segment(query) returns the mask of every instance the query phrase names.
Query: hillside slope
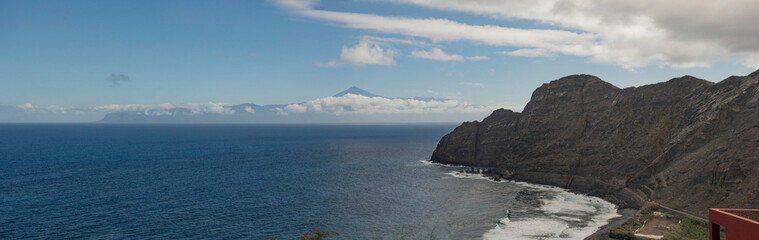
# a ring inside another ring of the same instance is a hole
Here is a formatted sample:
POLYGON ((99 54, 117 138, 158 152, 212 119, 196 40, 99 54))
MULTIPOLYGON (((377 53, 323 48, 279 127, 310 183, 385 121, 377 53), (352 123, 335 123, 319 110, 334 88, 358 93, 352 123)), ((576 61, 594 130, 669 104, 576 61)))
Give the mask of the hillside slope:
POLYGON ((716 84, 689 76, 674 79, 657 84, 621 89, 590 75, 575 75, 562 78, 543 85, 535 90, 530 101, 521 113, 499 109, 480 122, 466 122, 441 139, 432 156, 432 161, 444 163, 496 168, 498 173, 508 179, 555 185, 605 197, 624 206, 638 206, 648 199, 670 206, 682 208, 705 217, 708 207, 759 208, 759 71, 747 76, 728 78, 716 84))

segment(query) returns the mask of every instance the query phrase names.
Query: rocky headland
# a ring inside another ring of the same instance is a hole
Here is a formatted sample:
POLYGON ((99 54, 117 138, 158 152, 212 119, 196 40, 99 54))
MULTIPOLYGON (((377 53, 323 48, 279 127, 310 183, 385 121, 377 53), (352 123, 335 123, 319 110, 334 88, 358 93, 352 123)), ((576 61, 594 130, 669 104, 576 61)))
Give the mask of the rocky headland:
POLYGON ((655 84, 621 89, 594 76, 588 75, 572 75, 544 84, 534 91, 530 100, 522 112, 499 109, 481 121, 465 122, 441 139, 431 158, 432 162, 489 168, 490 174, 506 179, 558 186, 591 195, 600 196, 625 208, 637 208, 649 200, 706 217, 709 207, 736 208, 759 208, 759 70, 747 76, 733 76, 717 83, 686 76, 655 84))

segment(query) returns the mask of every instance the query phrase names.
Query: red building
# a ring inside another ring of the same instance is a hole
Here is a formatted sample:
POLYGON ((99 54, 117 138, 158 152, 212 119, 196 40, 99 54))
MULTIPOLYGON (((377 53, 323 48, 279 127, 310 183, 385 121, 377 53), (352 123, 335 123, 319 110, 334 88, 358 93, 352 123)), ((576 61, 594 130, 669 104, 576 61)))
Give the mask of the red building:
POLYGON ((759 239, 759 209, 709 209, 710 233, 710 240, 720 240, 720 226, 725 227, 726 240, 754 240, 759 239))

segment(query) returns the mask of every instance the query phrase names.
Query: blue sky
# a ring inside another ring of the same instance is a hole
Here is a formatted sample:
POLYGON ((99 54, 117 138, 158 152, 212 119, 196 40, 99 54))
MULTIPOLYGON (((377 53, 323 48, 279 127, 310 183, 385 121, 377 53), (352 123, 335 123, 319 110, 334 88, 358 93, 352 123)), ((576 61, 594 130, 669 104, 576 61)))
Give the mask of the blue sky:
MULTIPOLYGON (((693 20, 669 21, 661 16, 668 14, 642 8, 627 20, 617 23, 601 17, 623 11, 632 6, 566 7, 567 17, 549 16, 525 0, 524 10, 514 6, 487 6, 487 1, 447 1, 429 2, 421 0, 321 1, 282 0, 272 1, 0 1, 0 105, 17 106, 25 104, 82 108, 114 104, 204 103, 210 102, 272 104, 301 102, 328 96, 355 85, 377 94, 394 97, 431 96, 457 99, 474 104, 521 108, 528 101, 533 90, 541 84, 569 74, 586 73, 595 75, 620 87, 638 86, 662 81, 687 74, 717 82, 731 75, 744 75, 754 71, 759 51, 735 38, 714 38, 715 34, 730 35, 729 30, 706 26, 694 33, 693 20), (601 22, 576 17, 600 15, 601 22), (630 32, 620 33, 608 29, 620 29, 619 24, 630 32), (599 14, 593 7, 613 10, 599 14), (650 17, 650 21, 632 21, 641 17, 650 17), (518 15, 524 12, 538 17, 518 15)), ((747 22, 734 28, 747 39, 757 32, 748 13, 736 12, 736 19, 746 15, 747 22)), ((714 7, 705 1, 695 5, 705 11, 714 7)))

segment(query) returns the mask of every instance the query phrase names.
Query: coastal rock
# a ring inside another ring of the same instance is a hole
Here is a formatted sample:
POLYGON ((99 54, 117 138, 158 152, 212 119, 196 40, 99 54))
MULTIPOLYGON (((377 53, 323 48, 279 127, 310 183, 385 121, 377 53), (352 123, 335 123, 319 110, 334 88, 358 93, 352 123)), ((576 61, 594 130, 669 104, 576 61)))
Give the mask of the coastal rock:
POLYGON ((621 89, 590 75, 572 75, 544 84, 534 91, 530 101, 521 113, 499 109, 480 122, 466 122, 441 139, 431 158, 435 162, 492 168, 503 178, 558 186, 604 197, 624 206, 638 206, 648 199, 670 206, 682 208, 705 217, 708 207, 723 207, 734 208, 759 207, 759 112, 759 71, 747 76, 728 78, 716 84, 690 76, 686 76, 655 84, 621 89))

